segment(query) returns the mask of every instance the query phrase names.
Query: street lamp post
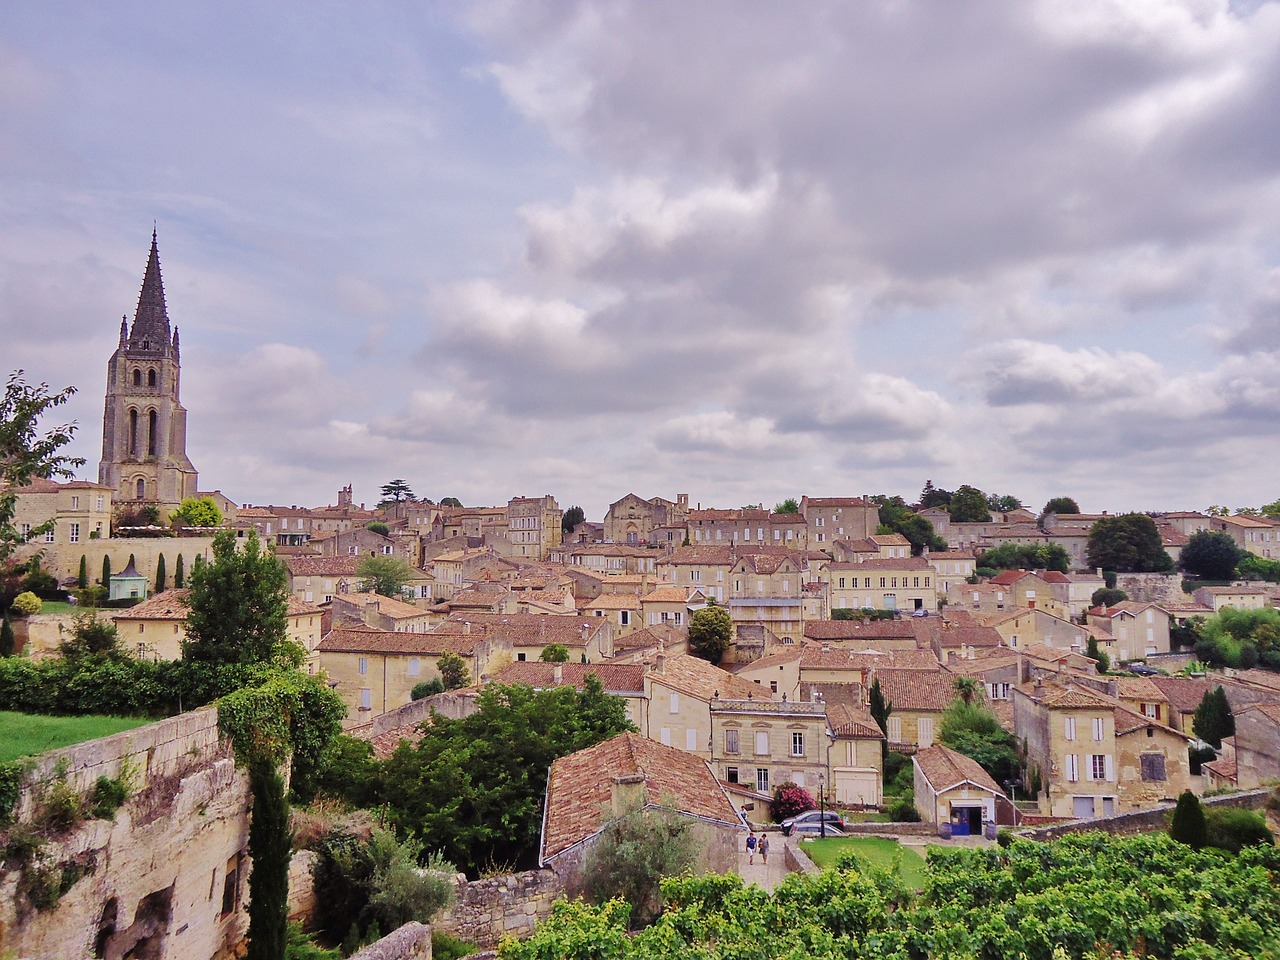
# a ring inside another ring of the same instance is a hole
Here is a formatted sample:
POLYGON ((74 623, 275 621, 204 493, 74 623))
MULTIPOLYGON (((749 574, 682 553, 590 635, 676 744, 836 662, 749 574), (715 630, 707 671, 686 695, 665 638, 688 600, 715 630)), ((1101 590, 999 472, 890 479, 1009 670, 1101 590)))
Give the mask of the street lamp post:
POLYGON ((818 775, 819 788, 820 810, 820 837, 825 839, 825 827, 826 823, 825 818, 825 775, 820 771, 818 775))
POLYGON ((1016 792, 1017 788, 1024 785, 1021 779, 1015 778, 1004 782, 1005 788, 1010 791, 1013 810, 1014 827, 1018 826, 1018 809, 1016 805, 1016 792))

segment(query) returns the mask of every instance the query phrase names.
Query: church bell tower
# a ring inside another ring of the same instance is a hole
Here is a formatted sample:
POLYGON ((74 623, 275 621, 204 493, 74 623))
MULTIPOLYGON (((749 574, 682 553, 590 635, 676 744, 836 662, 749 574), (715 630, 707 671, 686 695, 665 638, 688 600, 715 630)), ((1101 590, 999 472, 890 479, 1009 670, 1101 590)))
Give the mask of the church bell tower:
POLYGON ((198 473, 186 455, 186 411, 179 401, 180 364, 178 331, 170 328, 159 262, 156 234, 153 230, 150 253, 132 326, 122 317, 119 343, 108 364, 99 482, 116 489, 116 502, 175 508, 184 498, 197 495, 198 473))

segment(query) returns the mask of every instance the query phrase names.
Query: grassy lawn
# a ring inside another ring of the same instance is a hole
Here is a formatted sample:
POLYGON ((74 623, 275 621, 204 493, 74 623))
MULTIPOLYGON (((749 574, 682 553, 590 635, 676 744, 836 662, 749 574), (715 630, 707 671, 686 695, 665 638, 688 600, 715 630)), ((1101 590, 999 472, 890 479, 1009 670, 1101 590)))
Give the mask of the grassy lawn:
POLYGON ((39 614, 70 614, 80 612, 87 608, 70 605, 72 604, 64 601, 42 600, 42 606, 39 614))
POLYGON ((0 763, 95 739, 137 727, 153 721, 147 719, 103 716, 53 717, 0 711, 0 763))
POLYGON ((834 866, 841 855, 850 852, 855 852, 877 867, 891 868, 896 857, 901 857, 900 876, 907 886, 917 890, 923 887, 925 877, 923 859, 915 852, 892 840, 871 837, 867 838, 847 837, 807 840, 802 841, 801 848, 819 867, 834 866))

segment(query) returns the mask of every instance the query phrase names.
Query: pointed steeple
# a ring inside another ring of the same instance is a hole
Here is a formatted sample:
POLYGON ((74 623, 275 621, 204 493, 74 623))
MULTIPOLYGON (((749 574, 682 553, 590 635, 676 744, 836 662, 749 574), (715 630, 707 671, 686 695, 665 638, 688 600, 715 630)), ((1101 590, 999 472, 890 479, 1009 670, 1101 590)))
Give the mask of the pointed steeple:
POLYGON ((150 252, 129 341, 132 347, 139 348, 145 340, 153 350, 163 351, 171 339, 170 326, 165 299, 158 255, 157 235, 154 226, 150 252))
POLYGON ((176 324, 173 331, 172 344, 172 350, 174 359, 177 360, 179 356, 179 331, 176 324))
POLYGON ((127 341, 128 336, 127 317, 128 316, 122 315, 122 320, 120 334, 120 343, 123 344, 127 341))

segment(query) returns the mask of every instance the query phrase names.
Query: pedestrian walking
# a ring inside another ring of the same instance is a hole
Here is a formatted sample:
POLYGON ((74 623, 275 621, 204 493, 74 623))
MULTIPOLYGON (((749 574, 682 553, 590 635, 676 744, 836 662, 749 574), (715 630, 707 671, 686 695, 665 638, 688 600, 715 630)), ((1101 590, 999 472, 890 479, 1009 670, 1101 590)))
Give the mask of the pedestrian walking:
POLYGON ((769 848, 769 839, 768 834, 762 833, 757 844, 757 849, 762 858, 762 863, 767 864, 767 860, 769 848))
POLYGON ((754 864, 754 859, 757 849, 757 838, 753 830, 746 841, 746 848, 749 859, 749 864, 754 864))

